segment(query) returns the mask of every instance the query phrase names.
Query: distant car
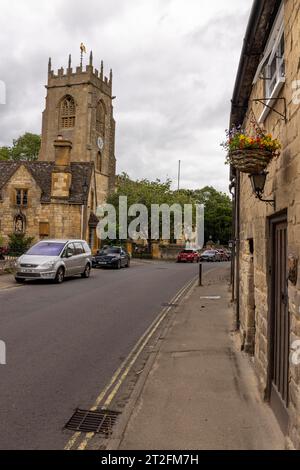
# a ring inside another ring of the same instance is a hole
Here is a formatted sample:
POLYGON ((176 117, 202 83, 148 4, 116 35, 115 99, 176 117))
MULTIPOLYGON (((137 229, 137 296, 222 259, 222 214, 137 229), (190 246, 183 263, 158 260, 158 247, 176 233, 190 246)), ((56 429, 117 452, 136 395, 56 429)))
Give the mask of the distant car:
POLYGON ((213 262, 220 261, 221 259, 220 254, 216 251, 218 250, 207 250, 203 252, 200 257, 200 261, 209 262, 213 262))
POLYGON ((183 250, 178 254, 177 258, 177 262, 179 263, 184 262, 191 262, 189 263, 199 262, 199 253, 195 250, 191 250, 185 249, 187 250, 183 250))
POLYGON ((89 278, 92 265, 91 251, 85 240, 53 240, 41 241, 32 246, 26 253, 17 259, 15 277, 16 282, 21 283, 27 280, 44 279, 53 280, 58 283, 62 283, 65 277, 76 275, 80 275, 84 278, 89 278))
POLYGON ((220 261, 229 261, 230 259, 226 250, 222 249, 217 249, 219 250, 215 250, 219 253, 220 257, 220 261))
POLYGON ((113 247, 106 247, 95 254, 92 258, 92 264, 93 268, 108 267, 119 269, 123 267, 130 268, 130 257, 128 253, 124 251, 122 247, 117 247, 111 246, 113 247))

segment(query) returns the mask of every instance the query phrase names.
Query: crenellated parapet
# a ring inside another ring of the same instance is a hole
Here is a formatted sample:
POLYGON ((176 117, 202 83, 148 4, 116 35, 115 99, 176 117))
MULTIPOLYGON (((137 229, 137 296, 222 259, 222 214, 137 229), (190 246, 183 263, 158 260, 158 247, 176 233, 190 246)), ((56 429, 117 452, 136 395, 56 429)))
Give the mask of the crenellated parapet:
POLYGON ((79 65, 72 69, 72 61, 71 54, 69 55, 67 68, 61 67, 55 72, 52 68, 51 58, 49 58, 48 67, 48 82, 45 88, 52 88, 56 87, 77 85, 86 83, 87 84, 92 84, 99 88, 107 95, 111 97, 112 93, 112 72, 111 68, 108 76, 104 76, 104 68, 103 61, 101 61, 99 71, 93 64, 93 54, 91 50, 89 57, 89 62, 87 66, 79 65))

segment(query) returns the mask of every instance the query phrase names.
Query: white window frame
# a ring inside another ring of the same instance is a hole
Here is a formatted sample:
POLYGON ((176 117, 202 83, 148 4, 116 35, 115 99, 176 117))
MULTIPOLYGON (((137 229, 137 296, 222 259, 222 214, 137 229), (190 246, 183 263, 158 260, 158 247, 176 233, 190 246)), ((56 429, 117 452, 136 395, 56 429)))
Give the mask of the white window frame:
POLYGON ((276 41, 268 62, 265 67, 265 75, 267 79, 265 89, 266 93, 266 97, 272 97, 276 89, 285 82, 285 74, 283 77, 281 74, 281 69, 285 62, 284 57, 279 56, 282 37, 284 36, 284 29, 283 24, 280 29, 279 33, 276 39, 276 41), (276 62, 276 68, 275 72, 273 76, 271 76, 271 66, 275 58, 276 62), (274 87, 273 84, 274 80, 275 82, 274 87))
POLYGON ((264 90, 265 96, 263 97, 266 101, 263 111, 258 121, 259 123, 263 123, 270 112, 273 104, 274 104, 274 98, 278 97, 281 90, 284 85, 286 78, 281 73, 282 67, 285 63, 285 57, 279 57, 278 54, 280 48, 282 37, 284 37, 284 3, 283 1, 278 13, 263 55, 263 58, 260 63, 253 81, 255 85, 263 73, 265 83, 264 90), (271 78, 271 66, 275 56, 278 56, 276 60, 276 69, 275 74, 271 78), (275 78, 276 80, 272 89, 272 86, 275 78))

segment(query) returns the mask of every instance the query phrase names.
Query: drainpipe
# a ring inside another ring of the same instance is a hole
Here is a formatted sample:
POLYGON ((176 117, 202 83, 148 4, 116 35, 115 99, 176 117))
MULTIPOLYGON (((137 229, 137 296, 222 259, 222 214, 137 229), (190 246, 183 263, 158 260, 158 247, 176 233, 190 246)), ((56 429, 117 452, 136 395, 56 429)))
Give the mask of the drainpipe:
POLYGON ((81 205, 81 239, 83 239, 83 217, 84 209, 84 205, 81 205))
MULTIPOLYGON (((235 224, 236 216, 235 218, 236 210, 236 192, 235 188, 236 184, 236 179, 232 174, 230 179, 231 181, 229 188, 229 190, 232 196, 232 225, 231 238, 232 242, 231 253, 231 278, 230 276, 231 284, 231 302, 234 303, 235 297, 235 224)), ((232 171, 232 167, 231 170, 229 171, 232 171)))
POLYGON ((241 172, 237 171, 236 180, 236 184, 235 207, 235 265, 236 277, 235 290, 236 312, 236 330, 239 330, 240 326, 240 173, 241 172))

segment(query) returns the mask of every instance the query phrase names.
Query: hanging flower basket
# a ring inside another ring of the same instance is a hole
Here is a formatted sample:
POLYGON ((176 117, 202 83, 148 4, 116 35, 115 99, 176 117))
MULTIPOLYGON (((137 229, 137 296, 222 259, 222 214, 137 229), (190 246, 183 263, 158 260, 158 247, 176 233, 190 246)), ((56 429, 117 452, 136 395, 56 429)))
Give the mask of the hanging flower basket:
POLYGON ((273 139, 271 134, 265 134, 259 127, 255 127, 252 136, 248 135, 240 128, 234 128, 230 131, 226 131, 227 136, 227 140, 221 144, 227 152, 226 163, 230 164, 241 172, 252 174, 256 174, 262 172, 268 166, 272 159, 280 155, 281 144, 277 139, 273 139))
POLYGON ((270 151, 262 149, 252 149, 243 149, 231 151, 228 155, 228 159, 232 166, 233 166, 240 171, 245 173, 256 174, 261 172, 266 169, 266 168, 273 158, 274 154, 270 151))

